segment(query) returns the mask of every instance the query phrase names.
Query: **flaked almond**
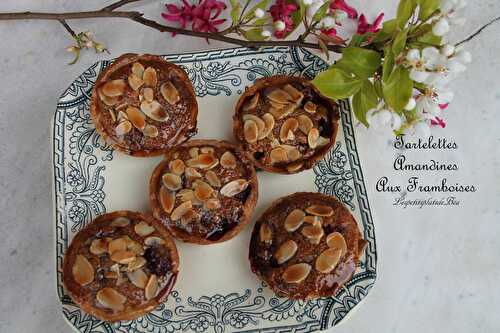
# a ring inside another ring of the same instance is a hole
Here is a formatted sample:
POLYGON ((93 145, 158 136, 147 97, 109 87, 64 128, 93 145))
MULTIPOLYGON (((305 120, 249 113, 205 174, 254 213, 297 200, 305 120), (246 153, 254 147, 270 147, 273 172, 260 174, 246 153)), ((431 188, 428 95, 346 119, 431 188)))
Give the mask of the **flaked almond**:
POLYGON ((173 105, 180 101, 180 96, 178 91, 176 87, 170 81, 166 81, 168 82, 163 83, 160 89, 160 91, 162 95, 169 104, 173 105))
POLYGON ((154 236, 149 236, 144 240, 144 244, 147 246, 152 247, 161 245, 165 244, 165 242, 162 238, 154 236))
POLYGON ((169 164, 169 168, 172 173, 180 176, 184 173, 185 169, 185 165, 183 161, 184 160, 178 159, 174 159, 176 160, 172 160, 169 164))
POLYGON ((313 127, 314 127, 312 120, 306 115, 299 115, 298 117, 299 129, 306 135, 308 135, 313 127))
POLYGON ((151 102, 145 101, 145 100, 141 102, 140 107, 141 111, 145 114, 150 118, 157 121, 162 122, 166 121, 169 118, 167 113, 166 112, 162 107, 160 103, 155 100, 151 102))
POLYGON ((337 232, 331 232, 326 238, 326 242, 328 246, 332 249, 337 249, 341 251, 340 257, 342 257, 346 254, 347 250, 347 245, 345 240, 341 233, 337 232))
POLYGON ((99 89, 98 92, 99 97, 102 102, 108 106, 113 106, 117 104, 119 100, 119 98, 117 97, 110 97, 105 95, 102 91, 102 89, 99 89))
POLYGON ((309 131, 308 136, 308 143, 309 147, 313 149, 317 147, 317 145, 319 137, 319 133, 318 129, 314 128, 313 128, 309 131))
POLYGON ((157 137, 159 133, 158 130, 158 128, 156 126, 148 124, 149 125, 146 125, 143 131, 143 134, 148 137, 157 137))
POLYGON ((147 102, 152 102, 154 99, 154 90, 151 88, 147 87, 142 90, 142 94, 144 98, 147 102))
POLYGON ((287 151, 283 147, 279 146, 270 151, 270 156, 271 162, 272 164, 286 162, 288 161, 287 151))
POLYGON ((138 62, 134 62, 132 66, 131 71, 133 74, 142 79, 143 77, 144 70, 145 70, 144 66, 140 63, 138 62))
POLYGON ((91 244, 90 249, 89 249, 92 254, 96 255, 100 255, 106 253, 108 249, 108 243, 106 239, 94 239, 91 244))
MULTIPOLYGON (((128 120, 128 115, 123 111, 119 111, 117 115, 117 120, 119 121, 128 120)), ((127 106, 122 110, 124 110, 129 106, 127 106)))
POLYGON ((144 249, 142 245, 140 243, 130 239, 130 240, 127 241, 127 250, 129 250, 133 252, 137 255, 140 256, 144 254, 144 249))
POLYGON ((181 224, 185 226, 187 225, 196 218, 197 214, 194 209, 190 209, 182 216, 180 220, 181 224))
POLYGON ((223 168, 229 169, 233 169, 236 167, 237 163, 236 159, 233 153, 229 151, 225 151, 227 152, 223 153, 220 159, 220 163, 223 168))
POLYGON ((304 104, 304 110, 309 113, 315 113, 317 109, 317 105, 310 101, 309 101, 304 104))
POLYGON ((190 189, 182 189, 177 193, 177 197, 179 197, 183 202, 188 201, 192 201, 194 198, 194 191, 190 189))
POLYGON ((257 139, 262 139, 266 136, 264 135, 263 134, 265 129, 265 125, 264 121, 260 118, 252 114, 244 114, 242 118, 244 122, 248 120, 251 120, 255 122, 257 126, 258 135, 257 139))
POLYGON ((202 153, 197 156, 197 157, 187 160, 186 163, 189 167, 199 168, 206 169, 210 169, 218 165, 219 162, 217 158, 212 154, 202 153))
POLYGON ((282 125, 280 131, 280 139, 283 143, 284 142, 288 140, 294 140, 295 136, 294 133, 297 129, 299 124, 296 118, 289 118, 285 120, 285 121, 282 125))
POLYGON ((200 173, 195 169, 191 167, 187 167, 185 170, 185 175, 187 179, 191 181, 194 179, 198 178, 202 178, 203 177, 201 173, 200 173))
POLYGON ((266 95, 267 99, 279 104, 286 104, 292 101, 293 100, 291 96, 287 92, 282 89, 278 88, 274 89, 266 95))
POLYGON ((304 222, 313 225, 321 225, 322 221, 322 218, 319 216, 314 216, 308 215, 304 217, 304 222))
POLYGON ((126 87, 126 84, 124 80, 120 79, 115 79, 117 80, 112 80, 107 82, 103 85, 101 89, 103 94, 109 97, 117 97, 123 95, 126 87))
POLYGON ((249 183, 247 180, 243 179, 238 179, 230 182, 226 184, 222 187, 220 191, 221 195, 227 196, 228 197, 232 197, 240 193, 246 189, 248 187, 249 183))
POLYGON ((145 258, 141 256, 137 257, 132 261, 128 264, 127 269, 129 271, 133 271, 142 268, 146 263, 147 262, 145 258))
POLYGON ((201 147, 200 149, 201 153, 212 154, 216 153, 214 148, 209 146, 204 146, 206 147, 201 147))
POLYGON ((135 285, 137 287, 143 289, 146 287, 148 280, 147 274, 141 269, 136 269, 136 270, 129 272, 127 272, 127 276, 131 283, 135 285))
POLYGON ((108 109, 108 111, 111 117, 113 123, 115 123, 117 119, 116 118, 115 111, 111 109, 108 109))
POLYGON ((126 239, 122 238, 119 238, 109 241, 108 246, 108 253, 112 255, 114 252, 121 251, 126 251, 127 247, 127 243, 126 239))
POLYGON ((304 220, 305 214, 301 209, 295 209, 289 213, 286 218, 284 224, 285 229, 289 232, 292 232, 298 229, 302 224, 304 220))
POLYGON ((341 250, 339 249, 329 248, 321 253, 317 258, 315 262, 315 266, 316 270, 322 273, 326 274, 331 272, 337 265, 341 257, 341 250))
POLYGON ((194 190, 195 197, 201 201, 205 201, 210 198, 214 190, 209 184, 205 182, 200 180, 197 184, 194 190))
POLYGON ((304 263, 298 263, 300 264, 295 264, 290 266, 284 271, 283 276, 283 280, 288 283, 299 283, 306 279, 310 272, 311 268, 310 264, 304 263))
POLYGON ((243 111, 249 111, 255 109, 259 101, 260 95, 258 91, 256 94, 246 101, 243 107, 243 111))
POLYGON ((292 163, 288 165, 287 166, 287 171, 290 172, 296 172, 302 168, 303 166, 303 162, 295 162, 297 163, 292 163))
POLYGON ((313 244, 319 244, 324 234, 324 233, 323 229, 321 225, 309 225, 304 227, 303 226, 301 233, 313 244))
POLYGON ((117 136, 121 136, 126 134, 130 132, 132 128, 132 123, 127 120, 123 120, 125 121, 121 121, 115 128, 115 133, 117 136))
MULTIPOLYGON (((214 187, 221 187, 221 185, 222 185, 220 180, 216 173, 211 170, 209 170, 205 173, 205 177, 210 185, 214 187)), ((221 166, 222 164, 222 157, 221 159, 221 166)))
POLYGON ((134 226, 134 229, 135 233, 142 237, 147 236, 154 232, 155 230, 155 228, 151 226, 147 223, 145 221, 141 221, 134 226))
POLYGON ((84 286, 90 283, 94 280, 94 269, 90 262, 89 262, 87 258, 82 255, 77 255, 74 263, 72 268, 72 272, 74 280, 80 285, 84 286))
POLYGON ((127 264, 131 262, 135 259, 136 256, 134 252, 127 250, 123 251, 116 251, 112 253, 110 257, 111 259, 112 260, 121 264, 127 264))
POLYGON ((282 264, 291 259, 296 253, 298 249, 298 246, 296 242, 292 240, 288 240, 281 244, 280 246, 276 252, 275 252, 274 256, 276 259, 278 264, 282 264))
POLYGON ((290 145, 281 145, 286 151, 288 160, 293 162, 301 158, 302 156, 302 155, 298 149, 294 146, 290 145))
POLYGON ((130 224, 130 220, 128 218, 124 217, 117 217, 111 222, 111 226, 114 227, 124 227, 129 225, 130 224))
POLYGON ((244 136, 245 140, 249 143, 254 143, 257 141, 258 135, 258 128, 257 124, 253 121, 252 120, 248 120, 244 122, 244 136))
POLYGON ((262 116, 262 120, 264 121, 264 125, 265 125, 264 129, 262 133, 259 133, 258 139, 262 139, 269 136, 273 129, 275 124, 275 120, 273 115, 271 113, 267 113, 262 116))
POLYGON ((154 274, 152 274, 149 279, 146 285, 145 290, 145 296, 147 300, 150 300, 156 296, 158 291, 158 279, 156 275, 154 274))
POLYGON ((304 96, 302 93, 293 86, 290 84, 285 84, 287 85, 283 86, 283 90, 285 91, 291 96, 291 100, 296 103, 298 104, 301 103, 302 100, 304 96))
POLYGON ((167 173, 162 176, 162 181, 166 188, 173 191, 179 190, 182 186, 182 180, 180 176, 176 174, 172 173, 167 173))
POLYGON ((109 287, 107 287, 97 291, 96 298, 99 303, 106 308, 108 308, 116 311, 120 311, 124 310, 124 303, 126 302, 127 298, 114 289, 109 287))
POLYGON ((171 219, 172 221, 176 221, 180 219, 184 214, 192 208, 192 202, 190 201, 186 201, 182 203, 179 206, 174 209, 171 215, 171 219))
POLYGON ((269 109, 269 112, 273 115, 275 119, 282 119, 289 115, 296 110, 297 106, 294 104, 287 104, 280 108, 277 108, 273 107, 269 109))
POLYGON ((324 138, 326 137, 319 136, 318 140, 317 141, 316 147, 321 147, 326 145, 330 143, 330 139, 328 138, 324 138))
POLYGON ((332 207, 324 205, 312 205, 306 208, 306 212, 313 215, 326 217, 331 216, 333 215, 333 211, 334 212, 332 207))
POLYGON ((144 70, 144 71, 142 79, 146 85, 151 87, 155 87, 157 83, 157 73, 155 69, 151 67, 149 67, 144 70))
POLYGON ((164 186, 161 186, 159 193, 159 200, 162 207, 164 211, 168 213, 172 212, 175 202, 175 193, 169 190, 164 186))
POLYGON ((126 113, 130 122, 131 122, 133 126, 142 131, 144 128, 146 124, 145 120, 145 116, 138 108, 131 106, 130 106, 126 109, 126 113))
POLYGON ((144 83, 144 81, 139 77, 134 74, 131 74, 128 78, 128 82, 130 87, 135 91, 138 91, 140 88, 144 83))
POLYGON ((265 243, 270 244, 272 243, 272 231, 270 226, 266 223, 262 223, 260 227, 259 232, 260 241, 265 243))
POLYGON ((221 204, 219 200, 214 198, 212 198, 205 201, 205 207, 210 210, 212 210, 220 208, 221 204))
POLYGON ((193 147, 189 149, 189 155, 193 158, 197 157, 199 154, 199 148, 197 147, 193 147))

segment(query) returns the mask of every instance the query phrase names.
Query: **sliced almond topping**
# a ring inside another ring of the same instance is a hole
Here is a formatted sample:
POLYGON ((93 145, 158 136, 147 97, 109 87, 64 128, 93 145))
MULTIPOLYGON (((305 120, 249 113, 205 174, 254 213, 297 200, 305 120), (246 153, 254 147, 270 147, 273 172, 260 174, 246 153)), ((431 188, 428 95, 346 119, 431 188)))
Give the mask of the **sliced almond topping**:
POLYGON ((130 272, 138 269, 143 267, 146 263, 146 259, 144 257, 140 256, 138 257, 137 257, 132 261, 128 264, 127 269, 130 272))
POLYGON ((115 80, 109 81, 104 84, 101 89, 103 94, 109 97, 117 97, 123 95, 124 91, 125 91, 126 85, 125 81, 121 79, 119 79, 115 80))
POLYGON ((128 78, 128 82, 131 88, 135 91, 139 90, 139 89, 144 83, 144 81, 139 77, 133 74, 131 74, 128 78))
POLYGON ((124 120, 125 121, 121 121, 115 128, 115 133, 117 136, 121 136, 126 134, 129 133, 132 128, 132 125, 130 121, 124 120))
POLYGON ((155 69, 151 67, 149 67, 145 69, 142 79, 143 79, 145 84, 151 87, 155 87, 157 83, 157 73, 155 69))
POLYGON ((302 157, 302 155, 298 149, 294 146, 290 145, 281 145, 286 151, 288 160, 293 162, 297 160, 302 157))
POLYGON ((149 236, 151 237, 147 237, 144 241, 144 244, 151 247, 165 244, 165 240, 159 237, 153 236, 149 236))
POLYGON ((135 62, 132 66, 131 71, 133 74, 142 79, 144 71, 145 70, 143 65, 141 63, 135 62))
POLYGON ((313 225, 321 225, 322 221, 322 218, 319 216, 315 216, 307 215, 309 216, 305 216, 304 221, 306 223, 313 225))
POLYGON ((320 216, 329 217, 327 216, 332 216, 334 211, 332 207, 324 205, 312 205, 307 208, 306 207, 306 212, 313 215, 320 216))
POLYGON ((175 202, 175 194, 164 186, 160 187, 159 196, 160 203, 164 211, 168 213, 172 212, 175 202))
POLYGON ((127 264, 133 261, 133 259, 134 261, 136 256, 134 252, 126 250, 127 251, 116 251, 112 253, 110 257, 111 259, 112 260, 121 264, 127 264))
POLYGON ((122 238, 116 238, 118 239, 111 240, 108 244, 108 253, 112 255, 114 252, 121 251, 126 251, 127 247, 127 243, 126 239, 122 238))
POLYGON ((297 162, 295 163, 294 163, 287 165, 287 171, 291 173, 296 172, 302 168, 303 166, 303 162, 297 162))
POLYGON ((258 129, 257 125, 254 121, 250 120, 248 120, 244 122, 244 134, 245 140, 249 143, 254 143, 257 141, 258 135, 258 129))
POLYGON ((298 229, 302 224, 304 220, 305 214, 301 209, 294 209, 293 211, 289 213, 285 220, 284 225, 285 229, 289 232, 292 232, 298 229))
POLYGON ((140 236, 144 237, 149 235, 155 231, 155 228, 151 226, 147 223, 145 221, 141 221, 134 226, 134 231, 140 236))
POLYGON ((341 233, 337 232, 332 232, 326 237, 326 241, 328 246, 333 249, 337 249, 341 251, 340 257, 342 257, 346 254, 347 250, 347 245, 345 240, 341 233))
POLYGON ((190 189, 183 189, 178 192, 177 197, 180 197, 181 201, 185 202, 186 201, 193 201, 194 199, 194 191, 190 189))
POLYGON ((182 186, 182 180, 180 176, 176 174, 172 173, 167 173, 162 176, 162 181, 165 186, 170 190, 174 191, 179 190, 182 186))
POLYGON ((269 111, 275 118, 276 119, 280 119, 284 118, 296 110, 297 106, 294 104, 290 104, 286 105, 281 108, 277 108, 273 107, 269 109, 269 111))
POLYGON ((208 199, 205 203, 205 207, 210 210, 212 210, 220 208, 221 204, 219 200, 214 198, 210 199, 208 199))
POLYGON ((179 206, 174 209, 171 215, 171 219, 172 221, 176 221, 180 219, 184 214, 192 208, 192 202, 190 201, 186 201, 182 203, 179 206))
POLYGON ((128 218, 124 217, 117 217, 111 222, 111 226, 116 227, 124 227, 129 225, 130 224, 130 220, 128 218))
POLYGON ((133 126, 142 131, 144 128, 146 124, 145 120, 145 116, 138 108, 131 106, 129 106, 126 110, 127 115, 129 119, 133 126))
POLYGON ((154 99, 154 90, 151 88, 144 88, 142 92, 142 94, 144 98, 147 102, 152 102, 154 99))
POLYGON ((220 191, 221 194, 228 197, 232 197, 240 193, 245 190, 248 186, 248 181, 244 179, 238 179, 230 182, 223 186, 220 191))
POLYGON ((252 114, 244 114, 242 118, 245 123, 248 120, 254 121, 257 126, 257 131, 258 135, 257 139, 261 139, 265 138, 265 135, 263 135, 265 129, 265 125, 264 121, 260 118, 252 114))
POLYGON ((299 128, 304 134, 308 135, 313 127, 314 127, 312 120, 306 115, 299 115, 298 118, 299 128))
POLYGON ((319 137, 319 133, 318 129, 314 128, 313 128, 309 131, 308 136, 308 141, 309 147, 313 149, 317 147, 317 145, 319 137))
POLYGON ((296 242, 292 240, 288 240, 281 244, 280 246, 276 252, 275 252, 274 256, 276 259, 278 264, 282 264, 292 258, 295 254, 297 252, 298 246, 296 242))
POLYGON ((137 287, 143 289, 146 287, 148 280, 147 274, 141 269, 137 269, 135 270, 127 273, 127 276, 131 283, 135 285, 137 287))
POLYGON ((214 189, 207 183, 203 181, 198 181, 197 186, 196 186, 194 191, 195 197, 201 201, 205 201, 209 199, 214 191, 214 189))
POLYGON ((189 149, 189 155, 193 158, 197 157, 199 154, 199 148, 197 147, 193 147, 189 149))
POLYGON ((140 256, 144 254, 144 249, 141 244, 131 239, 130 238, 127 242, 127 250, 129 250, 140 256))
POLYGON ((148 137, 157 137, 159 133, 158 130, 158 128, 156 126, 148 124, 149 125, 146 125, 143 131, 143 134, 148 137))
POLYGON ((310 272, 311 268, 310 264, 304 263, 298 263, 300 264, 295 264, 290 266, 284 271, 283 276, 284 281, 288 283, 299 283, 306 279, 310 272))
POLYGON ((200 148, 201 153, 210 154, 214 154, 215 152, 214 148, 209 146, 205 146, 205 147, 200 148))
POLYGON ((110 109, 108 110, 110 115, 113 122, 114 124, 116 121, 116 116, 114 110, 110 109))
POLYGON ((79 284, 83 286, 91 283, 94 279, 94 269, 90 262, 89 262, 87 258, 82 255, 77 255, 74 263, 72 268, 72 272, 74 280, 79 284))
POLYGON ((98 92, 99 97, 103 103, 107 105, 108 106, 113 106, 118 103, 119 99, 118 97, 110 97, 103 94, 102 89, 99 89, 98 92))
POLYGON ((311 226, 306 226, 302 228, 302 234, 309 239, 309 241, 313 244, 319 244, 324 234, 324 233, 323 229, 321 225, 309 225, 311 226))
POLYGON ((212 154, 202 153, 197 156, 197 157, 187 160, 186 163, 189 167, 192 167, 206 169, 210 169, 216 166, 219 162, 217 158, 213 155, 212 154))
MULTIPOLYGON (((216 173, 211 170, 209 170, 205 173, 205 177, 210 185, 214 187, 221 187, 221 185, 222 185, 220 180, 216 173)), ((221 165, 222 163, 222 157, 221 159, 221 165)))
POLYGON ((331 248, 324 251, 318 256, 316 260, 315 265, 316 270, 322 273, 326 274, 331 272, 337 265, 341 257, 341 251, 342 250, 338 249, 331 248))
POLYGON ((310 101, 309 101, 304 104, 304 110, 307 112, 311 113, 315 113, 317 109, 317 105, 310 101))
POLYGON ((257 105, 259 100, 260 95, 258 91, 251 99, 247 100, 243 107, 243 111, 249 111, 256 108, 257 105))
POLYGON ((259 134, 258 139, 262 139, 268 136, 272 131, 274 127, 275 123, 274 117, 271 113, 267 113, 262 116, 265 126, 263 132, 259 134))
MULTIPOLYGON (((118 112, 117 120, 119 121, 128 120, 128 116, 125 112, 121 111, 118 112)), ((127 109, 125 108, 129 106, 127 106, 123 109, 127 109)))
POLYGON ((176 160, 172 160, 169 164, 169 168, 172 173, 180 176, 181 175, 184 173, 185 169, 185 165, 183 161, 184 160, 178 159, 174 159, 176 160))
POLYGON ((145 288, 145 296, 147 300, 150 300, 156 296, 158 291, 158 280, 156 275, 154 274, 152 274, 149 279, 145 288))
POLYGON ((196 210, 190 209, 182 216, 180 220, 182 225, 186 226, 187 225, 193 220, 195 219, 197 215, 195 211, 196 210))
POLYGON ((286 149, 280 146, 279 146, 270 151, 270 156, 271 162, 272 164, 286 162, 288 161, 288 158, 286 149))
POLYGON ((187 167, 185 170, 185 174, 188 180, 192 180, 198 178, 202 178, 203 176, 197 170, 192 167, 187 167))
POLYGON ((286 84, 283 88, 283 90, 287 92, 291 97, 291 100, 296 103, 301 103, 302 100, 304 96, 302 93, 293 86, 290 84, 286 84))
POLYGON ((291 96, 285 91, 279 88, 273 90, 265 96, 268 98, 268 99, 276 103, 282 104, 286 104, 293 100, 291 96))
POLYGON ((95 255, 100 255, 106 253, 108 249, 108 244, 107 240, 103 239, 94 239, 91 244, 90 248, 90 252, 95 255))
POLYGON ((264 223, 262 223, 259 230, 260 241, 265 243, 270 244, 272 243, 272 232, 271 228, 268 224, 264 223))
POLYGON ((124 310, 124 303, 126 302, 127 298, 114 289, 109 287, 107 287, 98 291, 96 295, 97 300, 101 305, 105 307, 116 311, 120 311, 124 310))
POLYGON ((141 111, 143 112, 149 117, 154 120, 161 122, 168 120, 168 115, 162 107, 160 103, 154 100, 150 102, 144 100, 144 101, 141 102, 140 107, 141 111))
POLYGON ((324 138, 326 137, 319 136, 316 147, 321 147, 326 145, 330 143, 330 139, 328 138, 324 138))
POLYGON ((160 91, 162 95, 169 104, 173 105, 180 101, 180 96, 178 91, 176 87, 169 81, 168 81, 161 85, 160 91))
POLYGON ((237 164, 236 159, 233 153, 229 151, 227 151, 221 156, 220 161, 221 166, 227 169, 233 169, 235 168, 237 164))

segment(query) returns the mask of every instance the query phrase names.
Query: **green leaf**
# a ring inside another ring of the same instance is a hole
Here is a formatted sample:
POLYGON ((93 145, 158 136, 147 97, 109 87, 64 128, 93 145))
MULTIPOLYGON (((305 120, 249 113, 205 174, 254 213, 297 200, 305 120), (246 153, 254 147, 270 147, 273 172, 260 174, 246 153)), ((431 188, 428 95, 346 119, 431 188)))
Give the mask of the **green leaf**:
POLYGON ((349 44, 349 46, 359 46, 369 38, 373 33, 366 33, 362 35, 356 34, 353 35, 349 44))
POLYGON ((262 0, 250 9, 247 12, 243 17, 243 20, 246 21, 254 18, 255 16, 254 11, 259 8, 263 10, 265 10, 268 5, 270 1, 271 0, 262 0))
POLYGON ((371 109, 375 108, 378 103, 378 97, 374 86, 369 80, 365 80, 362 84, 361 89, 353 96, 352 103, 353 110, 355 115, 357 119, 368 127, 368 123, 366 119, 366 113, 371 109))
POLYGON ((327 58, 328 61, 330 57, 330 56, 328 48, 325 42, 320 38, 318 40, 318 45, 320 46, 322 53, 324 53, 327 58))
POLYGON ((423 21, 425 21, 438 9, 440 4, 440 0, 418 0, 418 3, 420 7, 419 15, 419 19, 423 21))
POLYGON ((330 1, 327 1, 317 10, 312 19, 312 23, 313 22, 319 21, 326 16, 332 0, 328 0, 330 1))
POLYGON ((380 42, 385 41, 391 39, 396 31, 397 27, 397 21, 396 19, 392 19, 384 22, 382 28, 377 34, 378 35, 374 38, 374 42, 380 42))
POLYGON ((348 98, 358 92, 363 83, 363 79, 357 78, 350 75, 338 68, 331 68, 318 74, 312 82, 324 95, 336 100, 348 98))
POLYGON ((403 29, 413 13, 416 8, 416 3, 412 0, 400 0, 400 2, 397 11, 397 16, 396 18, 397 22, 397 26, 401 29, 403 29))
POLYGON ((406 45, 407 37, 408 33, 408 29, 401 30, 403 31, 398 32, 394 40, 392 48, 392 51, 395 56, 398 56, 404 49, 406 45))
POLYGON ((412 79, 411 81, 408 70, 402 67, 397 67, 391 74, 387 80, 387 81, 383 83, 383 90, 384 98, 387 104, 397 112, 401 111, 406 105, 412 95, 413 85, 412 79))
POLYGON ((266 39, 262 35, 263 28, 254 28, 252 29, 251 29, 244 31, 244 36, 247 40, 254 41, 260 41, 266 39))
POLYGON ((372 50, 362 48, 358 47, 348 47, 343 50, 342 54, 342 58, 337 62, 338 66, 345 70, 345 71, 349 73, 353 73, 357 76, 364 78, 372 76, 379 67, 381 63, 381 56, 379 52, 372 50))
POLYGON ((236 25, 238 22, 238 20, 240 13, 241 6, 239 1, 237 0, 230 0, 231 8, 230 15, 232 19, 233 24, 236 25))
POLYGON ((373 84, 375 89, 375 91, 378 97, 381 99, 383 98, 382 81, 380 79, 376 79, 373 84))
POLYGON ((390 46, 386 46, 384 49, 384 58, 382 70, 382 80, 385 82, 392 72, 394 65, 394 56, 392 52, 392 50, 390 46))
POLYGON ((440 46, 442 43, 442 37, 437 36, 432 33, 432 31, 430 31, 417 38, 417 42, 418 42, 435 46, 440 46))

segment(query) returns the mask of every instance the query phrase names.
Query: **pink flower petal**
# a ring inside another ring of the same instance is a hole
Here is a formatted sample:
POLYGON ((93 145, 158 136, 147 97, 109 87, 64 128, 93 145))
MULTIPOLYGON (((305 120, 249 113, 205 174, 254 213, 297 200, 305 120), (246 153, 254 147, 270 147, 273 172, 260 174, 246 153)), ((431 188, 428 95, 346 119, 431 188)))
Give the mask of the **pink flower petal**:
POLYGON ((347 4, 344 0, 335 0, 331 3, 330 8, 333 10, 337 9, 346 12, 349 18, 353 19, 357 18, 358 14, 356 10, 352 7, 347 4))

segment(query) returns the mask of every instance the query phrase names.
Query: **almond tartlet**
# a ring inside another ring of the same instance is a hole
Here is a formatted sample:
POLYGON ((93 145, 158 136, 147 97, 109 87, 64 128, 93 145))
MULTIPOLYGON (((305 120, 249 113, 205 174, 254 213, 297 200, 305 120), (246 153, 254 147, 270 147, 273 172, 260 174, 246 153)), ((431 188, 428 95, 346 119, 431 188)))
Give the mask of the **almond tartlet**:
POLYGON ((179 258, 175 244, 165 227, 160 222, 149 216, 129 211, 116 211, 98 217, 75 235, 64 257, 63 270, 63 284, 73 300, 84 311, 99 319, 109 321, 132 320, 152 310, 160 303, 166 300, 177 278, 179 267, 179 258))
POLYGON ((233 119, 233 131, 236 138, 253 161, 256 167, 269 172, 289 174, 295 173, 311 168, 318 160, 322 158, 334 143, 336 138, 339 117, 337 104, 322 95, 314 85, 304 78, 289 76, 274 76, 267 78, 259 79, 242 94, 238 101, 233 119))
POLYGON ((278 296, 304 300, 332 296, 351 278, 355 271, 367 242, 362 237, 357 224, 353 217, 346 207, 333 197, 317 193, 299 192, 277 200, 267 209, 257 221, 253 230, 250 246, 249 257, 252 271, 258 275, 278 296))
POLYGON ((163 161, 155 168, 150 181, 150 204, 154 216, 163 222, 175 237, 186 242, 201 244, 210 244, 226 241, 239 233, 248 222, 255 207, 258 195, 258 185, 255 170, 250 160, 238 147, 225 141, 207 140, 193 140, 176 147, 167 152, 163 161))
POLYGON ((170 63, 155 55, 146 55, 126 54, 119 57, 99 75, 93 89, 90 108, 91 116, 97 131, 103 138, 117 149, 133 156, 150 156, 159 155, 169 148, 185 141, 196 133, 198 108, 195 94, 191 83, 185 71, 175 64, 170 63))

